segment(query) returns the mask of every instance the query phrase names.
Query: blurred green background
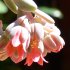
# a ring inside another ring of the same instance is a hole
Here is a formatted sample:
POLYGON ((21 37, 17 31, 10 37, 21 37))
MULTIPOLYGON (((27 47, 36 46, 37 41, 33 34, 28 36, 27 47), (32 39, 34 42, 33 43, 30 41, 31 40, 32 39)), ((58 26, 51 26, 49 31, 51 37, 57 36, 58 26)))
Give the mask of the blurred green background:
MULTIPOLYGON (((58 26, 56 27, 59 27, 62 33, 61 35, 65 40, 66 44, 62 50, 58 53, 57 54, 53 53, 52 53, 45 57, 49 62, 47 65, 45 62, 43 66, 38 65, 37 63, 32 63, 34 64, 29 67, 24 65, 25 61, 25 60, 17 64, 13 63, 10 59, 8 59, 2 62, 0 60, 0 70, 70 70, 70 23, 69 25, 70 21, 70 16, 69 18, 70 14, 70 4, 69 4, 70 2, 66 0, 67 1, 63 0, 34 0, 39 7, 39 9, 40 9, 51 16, 53 19, 54 17, 54 19, 56 23, 54 23, 58 26)), ((6 27, 6 26, 15 20, 17 15, 16 15, 8 9, 6 5, 4 4, 3 0, 0 0, 0 20, 4 21, 3 22, 4 27, 2 28, 5 29, 6 27)))

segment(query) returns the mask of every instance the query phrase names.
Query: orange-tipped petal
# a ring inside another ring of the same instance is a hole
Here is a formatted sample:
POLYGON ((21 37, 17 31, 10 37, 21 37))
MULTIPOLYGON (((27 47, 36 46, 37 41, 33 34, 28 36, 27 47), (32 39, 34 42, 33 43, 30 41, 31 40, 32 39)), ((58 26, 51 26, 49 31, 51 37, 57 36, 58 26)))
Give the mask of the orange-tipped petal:
POLYGON ((44 33, 43 26, 42 25, 38 23, 34 23, 35 27, 34 25, 35 29, 35 31, 41 40, 42 39, 44 38, 44 33))
POLYGON ((21 45, 16 48, 15 49, 13 52, 12 56, 10 56, 13 62, 18 63, 24 59, 25 58, 24 53, 24 51, 22 45, 21 45))
POLYGON ((38 62, 40 58, 40 56, 36 57, 32 60, 35 62, 38 62))
POLYGON ((33 62, 32 57, 30 53, 28 53, 27 56, 26 60, 25 65, 27 64, 28 66, 32 66, 31 65, 33 62))
POLYGON ((8 56, 12 56, 12 55, 14 51, 13 45, 11 43, 11 39, 6 46, 5 48, 7 51, 8 56))
POLYGON ((38 62, 38 64, 42 65, 43 67, 43 61, 41 57, 40 58, 38 62))
POLYGON ((40 50, 42 54, 44 51, 44 46, 43 41, 40 40, 39 43, 38 47, 40 50))
POLYGON ((19 35, 20 37, 20 32, 18 31, 14 37, 12 39, 12 44, 15 48, 16 47, 20 45, 19 35))

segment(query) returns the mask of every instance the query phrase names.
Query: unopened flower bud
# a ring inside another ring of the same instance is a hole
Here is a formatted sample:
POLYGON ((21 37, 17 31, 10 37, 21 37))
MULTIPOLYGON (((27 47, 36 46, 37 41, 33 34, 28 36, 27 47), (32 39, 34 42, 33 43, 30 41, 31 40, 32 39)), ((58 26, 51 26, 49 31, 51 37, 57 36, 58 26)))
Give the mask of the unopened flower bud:
POLYGON ((61 36, 60 36, 56 34, 52 33, 48 35, 44 38, 44 44, 46 48, 47 49, 53 52, 58 52, 62 49, 65 44, 65 43, 61 36))
POLYGON ((32 0, 14 0, 15 4, 17 5, 20 10, 27 12, 31 12, 36 10, 37 8, 37 7, 36 3, 32 0))
POLYGON ((39 16, 45 20, 50 23, 55 23, 55 22, 49 15, 38 9, 37 8, 34 12, 35 14, 39 16))
POLYGON ((16 14, 17 14, 18 10, 18 8, 14 2, 13 0, 3 0, 10 10, 16 14))

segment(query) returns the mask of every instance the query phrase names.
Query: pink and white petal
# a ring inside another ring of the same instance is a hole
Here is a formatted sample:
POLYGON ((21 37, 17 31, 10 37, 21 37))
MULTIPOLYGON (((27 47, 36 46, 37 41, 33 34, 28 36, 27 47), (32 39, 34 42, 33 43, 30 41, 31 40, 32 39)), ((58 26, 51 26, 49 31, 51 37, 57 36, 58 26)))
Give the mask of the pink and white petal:
POLYGON ((22 16, 18 18, 17 17, 16 23, 18 23, 20 25, 24 26, 22 23, 26 17, 25 15, 23 16, 22 16))
POLYGON ((12 28, 18 25, 18 23, 17 22, 13 22, 7 26, 6 30, 9 34, 10 33, 12 28))
POLYGON ((34 27, 35 25, 34 24, 30 24, 31 28, 31 32, 34 33, 34 27))
POLYGON ((46 23, 44 27, 47 29, 45 30, 49 30, 47 31, 52 32, 58 35, 62 34, 61 33, 61 31, 53 24, 46 23))
POLYGON ((12 36, 16 35, 17 32, 19 35, 20 35, 22 27, 23 26, 17 26, 13 27, 11 30, 10 28, 10 32, 9 32, 11 37, 14 37, 12 36))
POLYGON ((40 40, 39 43, 38 47, 43 54, 44 51, 44 45, 42 40, 40 40))
POLYGON ((25 50, 27 49, 26 44, 26 40, 23 44, 22 42, 24 52, 28 52, 25 50))
POLYGON ((38 23, 33 23, 35 24, 34 28, 35 26, 35 31, 38 35, 40 39, 43 39, 44 37, 44 30, 42 24, 38 23))
POLYGON ((28 40, 29 36, 29 32, 27 30, 27 28, 26 30, 23 26, 21 30, 22 34, 22 39, 24 39, 24 41, 28 40))
POLYGON ((20 25, 23 20, 24 20, 26 16, 21 16, 23 17, 19 17, 18 19, 7 26, 6 31, 10 32, 13 27, 20 25))
POLYGON ((30 24, 29 23, 27 17, 24 21, 25 28, 30 32, 31 32, 30 24))
POLYGON ((56 52, 60 51, 63 47, 65 44, 64 40, 59 36, 57 35, 51 35, 52 39, 55 41, 57 49, 56 52))
POLYGON ((51 31, 52 31, 54 25, 55 26, 54 24, 49 24, 48 22, 43 26, 46 28, 51 31))
POLYGON ((52 38, 54 38, 54 37, 59 41, 62 46, 66 45, 65 44, 65 42, 61 36, 51 33, 52 38))
POLYGON ((44 52, 42 54, 43 57, 47 56, 47 53, 50 53, 49 50, 47 50, 44 46, 44 52))
POLYGON ((16 34, 12 39, 12 43, 13 47, 16 47, 20 45, 20 40, 19 39, 20 33, 18 31, 16 34))
POLYGON ((26 48, 28 48, 30 44, 30 37, 31 39, 30 35, 30 33, 28 39, 26 42, 26 48))
POLYGON ((38 62, 38 64, 43 66, 43 60, 40 55, 40 58, 38 62))
POLYGON ((21 45, 16 48, 15 49, 13 52, 13 54, 9 57, 11 58, 13 62, 17 63, 23 60, 24 56, 24 51, 22 45, 21 45))
POLYGON ((53 26, 53 33, 59 35, 61 34, 61 31, 55 26, 53 26))
POLYGON ((16 26, 14 27, 13 27, 10 33, 11 36, 14 36, 12 40, 12 43, 14 47, 18 46, 21 42, 20 38, 20 34, 23 41, 24 41, 28 39, 28 36, 29 32, 27 31, 28 30, 21 26, 16 26))
POLYGON ((35 62, 38 62, 40 58, 40 56, 36 57, 32 60, 35 62))
POLYGON ((22 43, 24 51, 26 52, 26 50, 29 46, 30 42, 30 35, 28 31, 26 30, 25 29, 22 33, 22 37, 24 40, 24 42, 22 43), (25 30, 25 34, 24 32, 25 30), (23 38, 23 36, 24 36, 24 37, 23 38))
POLYGON ((50 35, 47 35, 44 39, 44 44, 46 48, 47 49, 51 51, 54 49, 56 49, 56 44, 53 40, 50 35))

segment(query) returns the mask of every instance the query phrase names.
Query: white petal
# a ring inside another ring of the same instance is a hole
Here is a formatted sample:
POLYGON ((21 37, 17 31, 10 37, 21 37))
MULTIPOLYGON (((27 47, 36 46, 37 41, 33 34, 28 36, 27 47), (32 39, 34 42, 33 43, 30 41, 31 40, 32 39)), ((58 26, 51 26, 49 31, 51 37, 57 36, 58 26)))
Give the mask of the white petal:
POLYGON ((17 26, 13 27, 11 30, 10 28, 10 32, 9 32, 11 36, 14 36, 17 32, 21 32, 21 28, 23 27, 20 26, 17 26))
POLYGON ((56 44, 53 40, 50 35, 48 35, 44 38, 44 42, 46 46, 47 47, 52 48, 56 48, 56 44))
POLYGON ((34 23, 35 25, 35 30, 41 40, 42 39, 44 38, 44 31, 43 26, 39 23, 34 23))
POLYGON ((31 28, 31 31, 33 34, 34 30, 34 24, 30 24, 31 28))
POLYGON ((26 17, 27 16, 22 16, 20 17, 15 21, 21 22, 20 21, 21 19, 23 21, 26 17))
POLYGON ((38 48, 42 51, 40 52, 44 52, 44 46, 43 41, 40 40, 39 43, 38 48))
POLYGON ((62 46, 66 45, 65 44, 65 42, 62 37, 53 33, 51 33, 52 39, 54 35, 55 37, 62 46))
POLYGON ((21 32, 21 29, 18 30, 17 27, 14 27, 14 28, 13 27, 10 33, 12 35, 13 38, 12 38, 12 44, 14 47, 16 47, 20 45, 20 40, 19 40, 19 37, 21 32), (13 33, 15 31, 15 33, 13 33), (16 29, 15 28, 16 28, 16 29), (16 29, 17 29, 17 30, 16 29), (15 30, 16 30, 16 31, 15 30))
MULTIPOLYGON (((28 40, 29 34, 29 33, 24 27, 20 26, 16 26, 12 28, 10 34, 13 38, 14 34, 15 36, 18 31, 20 35, 20 32, 22 34, 22 38, 24 41, 28 40)), ((18 39, 17 37, 14 43, 14 40, 12 43, 15 45, 13 46, 18 46, 20 44, 19 37, 18 35, 18 39)))
POLYGON ((12 45, 15 47, 19 46, 20 44, 19 38, 14 38, 16 39, 12 39, 12 45))
POLYGON ((11 23, 11 24, 7 26, 6 31, 10 32, 13 27, 14 27, 16 23, 15 22, 11 23))
POLYGON ((35 62, 38 62, 40 58, 40 56, 36 57, 32 60, 35 62))
POLYGON ((21 45, 23 45, 23 49, 26 53, 26 42, 25 42, 21 45))
POLYGON ((25 41, 28 40, 29 34, 30 33, 26 30, 28 29, 25 29, 23 26, 21 31, 22 33, 22 37, 25 41))
POLYGON ((28 39, 26 43, 26 47, 28 48, 30 43, 30 35, 29 33, 28 39))
POLYGON ((30 23, 29 25, 28 19, 24 19, 24 24, 26 29, 30 32, 31 32, 30 23))
POLYGON ((55 34, 60 35, 61 33, 61 31, 55 26, 53 26, 53 31, 55 34))
POLYGON ((20 21, 22 20, 23 21, 26 16, 21 16, 23 17, 20 17, 15 21, 11 23, 7 26, 6 31, 10 32, 13 27, 18 26, 19 26, 20 21))
POLYGON ((53 24, 46 23, 44 27, 47 29, 49 30, 47 31, 50 31, 58 35, 62 34, 61 33, 61 31, 53 24))

